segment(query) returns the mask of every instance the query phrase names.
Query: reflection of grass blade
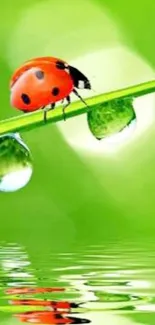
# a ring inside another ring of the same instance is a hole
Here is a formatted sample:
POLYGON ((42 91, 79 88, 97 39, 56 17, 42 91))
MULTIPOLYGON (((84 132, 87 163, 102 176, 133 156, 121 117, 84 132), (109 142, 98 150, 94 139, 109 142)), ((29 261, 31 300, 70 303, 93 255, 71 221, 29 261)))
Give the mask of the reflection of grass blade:
POLYGON ((44 310, 44 308, 40 306, 39 307, 37 306, 0 306, 0 312, 16 313, 18 313, 30 311, 34 311, 35 308, 35 311, 40 311, 44 310))
MULTIPOLYGON (((116 99, 130 97, 134 98, 155 92, 155 80, 151 81, 140 84, 130 87, 111 92, 92 97, 86 100, 88 105, 91 109, 95 109, 96 105, 97 105, 116 99)), ((45 125, 43 119, 43 111, 39 111, 34 113, 26 114, 2 121, 0 123, 0 135, 8 132, 16 132, 25 131, 43 125, 45 125)), ((77 101, 68 106, 66 110, 66 118, 70 118, 88 112, 88 108, 80 101, 77 101)), ((63 120, 62 105, 54 110, 48 112, 47 117, 47 123, 54 123, 63 120)))

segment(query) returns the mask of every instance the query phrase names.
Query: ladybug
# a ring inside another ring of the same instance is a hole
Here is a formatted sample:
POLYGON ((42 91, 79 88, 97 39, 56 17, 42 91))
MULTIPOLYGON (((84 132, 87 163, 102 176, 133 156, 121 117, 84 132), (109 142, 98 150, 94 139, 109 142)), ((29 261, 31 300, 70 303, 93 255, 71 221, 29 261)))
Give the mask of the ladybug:
POLYGON ((26 113, 35 111, 39 109, 44 109, 44 120, 46 123, 47 112, 52 109, 54 109, 57 102, 67 100, 67 103, 63 107, 63 114, 65 120, 65 109, 71 102, 70 94, 73 93, 87 106, 86 102, 84 100, 80 95, 76 89, 91 89, 91 85, 90 82, 86 76, 76 68, 71 66, 66 62, 58 58, 50 57, 41 57, 35 58, 25 62, 21 67, 16 70, 12 76, 10 83, 11 97, 10 101, 12 106, 26 113))
POLYGON ((13 315, 19 320, 22 322, 34 323, 39 324, 71 324, 72 322, 72 320, 68 317, 62 314, 62 313, 47 311, 34 311, 30 312, 27 312, 19 314, 18 314, 13 315))
POLYGON ((63 313, 47 311, 34 311, 30 312, 27 312, 13 315, 20 321, 23 322, 41 324, 79 324, 90 323, 91 321, 87 319, 79 318, 75 317, 71 317, 63 313))
POLYGON ((73 308, 78 308, 79 304, 74 303, 66 301, 57 301, 43 300, 37 299, 39 300, 31 299, 23 299, 25 300, 19 299, 21 300, 16 299, 14 300, 10 300, 10 304, 13 305, 19 305, 30 306, 28 305, 35 306, 42 306, 52 308, 54 310, 62 309, 65 310, 71 310, 73 308))

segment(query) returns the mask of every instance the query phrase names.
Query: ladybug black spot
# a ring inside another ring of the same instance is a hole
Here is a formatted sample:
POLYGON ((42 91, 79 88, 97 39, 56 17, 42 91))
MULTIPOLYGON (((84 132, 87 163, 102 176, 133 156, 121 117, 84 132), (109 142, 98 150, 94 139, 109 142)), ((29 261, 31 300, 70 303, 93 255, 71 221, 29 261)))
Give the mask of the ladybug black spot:
POLYGON ((31 101, 28 95, 24 93, 21 95, 21 97, 22 99, 25 104, 29 105, 31 102, 31 101))
POLYGON ((44 72, 40 70, 39 70, 35 72, 36 77, 39 79, 43 79, 44 77, 44 72))
POLYGON ((52 90, 52 94, 53 96, 57 96, 58 95, 60 91, 58 87, 54 87, 52 90))
POLYGON ((65 68, 65 64, 61 61, 57 61, 56 63, 56 67, 61 70, 64 70, 65 68))

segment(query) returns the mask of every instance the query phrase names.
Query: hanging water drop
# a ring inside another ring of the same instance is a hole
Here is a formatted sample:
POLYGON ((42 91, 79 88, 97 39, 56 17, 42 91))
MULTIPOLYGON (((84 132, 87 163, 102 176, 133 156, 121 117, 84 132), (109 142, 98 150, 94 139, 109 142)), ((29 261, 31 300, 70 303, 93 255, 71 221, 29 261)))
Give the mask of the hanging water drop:
POLYGON ((33 169, 32 164, 32 157, 29 149, 25 143, 24 143, 19 134, 7 134, 0 136, 0 192, 13 192, 18 190, 24 187, 30 181, 32 174, 33 169))
POLYGON ((131 125, 131 123, 136 122, 136 116, 133 105, 133 99, 131 98, 125 98, 121 99, 118 99, 103 103, 103 104, 98 105, 93 109, 89 112, 87 114, 87 119, 89 128, 92 134, 99 140, 103 139, 104 138, 118 133, 122 131, 127 127, 131 125))

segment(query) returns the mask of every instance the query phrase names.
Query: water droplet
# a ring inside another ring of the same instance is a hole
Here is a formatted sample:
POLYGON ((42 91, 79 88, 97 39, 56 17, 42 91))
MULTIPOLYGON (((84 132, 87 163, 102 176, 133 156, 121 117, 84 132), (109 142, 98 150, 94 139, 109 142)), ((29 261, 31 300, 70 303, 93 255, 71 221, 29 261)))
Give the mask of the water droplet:
POLYGON ((101 139, 111 135, 116 134, 122 131, 127 127, 134 121, 136 121, 136 115, 133 106, 133 99, 131 98, 122 98, 124 99, 111 100, 113 101, 103 103, 103 104, 98 105, 87 114, 87 119, 89 128, 91 132, 97 139, 101 140, 101 139))
POLYGON ((6 134, 0 137, 0 192, 13 192, 18 190, 24 187, 28 183, 31 178, 32 174, 32 157, 29 149, 23 141, 18 133, 14 134, 10 133, 11 134, 6 134))

